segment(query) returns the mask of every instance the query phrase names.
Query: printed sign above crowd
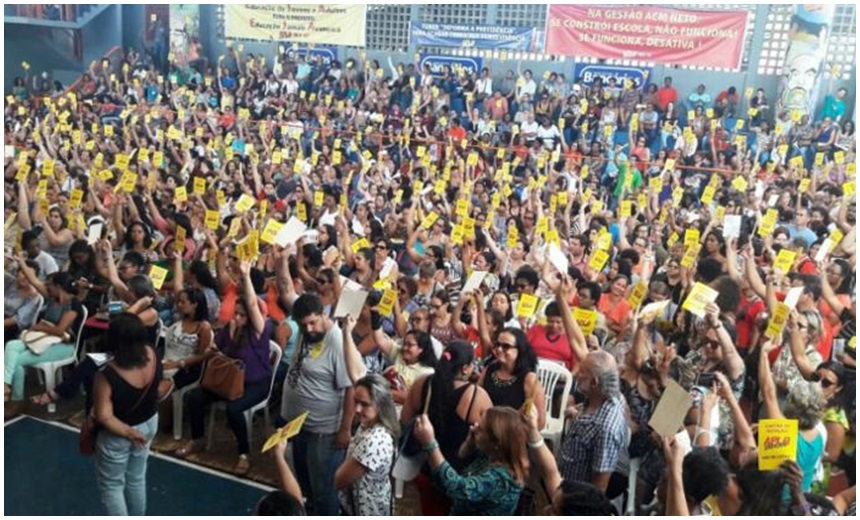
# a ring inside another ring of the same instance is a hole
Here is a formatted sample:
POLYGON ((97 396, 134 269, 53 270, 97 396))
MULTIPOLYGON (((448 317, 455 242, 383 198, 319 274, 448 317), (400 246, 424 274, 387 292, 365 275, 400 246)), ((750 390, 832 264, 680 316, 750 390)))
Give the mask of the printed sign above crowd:
POLYGON ((736 69, 740 66, 748 15, 747 11, 703 11, 644 6, 609 7, 576 5, 551 5, 547 22, 546 49, 547 54, 571 56, 586 56, 604 59, 625 59, 681 65, 692 65, 736 69))
POLYGON ((463 69, 466 74, 480 74, 483 63, 482 57, 467 57, 451 56, 431 54, 421 54, 420 65, 422 70, 425 65, 429 66, 432 76, 442 77, 445 65, 449 67, 453 73, 459 75, 459 70, 463 69))
POLYGON ((411 22, 410 43, 417 46, 440 47, 454 47, 527 51, 534 50, 536 32, 533 28, 525 27, 510 27, 483 25, 445 24, 418 22, 411 22))
POLYGON ((225 32, 226 38, 238 38, 271 41, 287 40, 300 43, 340 45, 364 47, 366 36, 366 4, 330 4, 326 5, 276 4, 228 4, 224 6, 226 23, 225 32))
POLYGON ((641 67, 619 66, 595 64, 577 63, 574 67, 574 73, 573 77, 581 80, 584 85, 591 86, 598 78, 601 79, 604 85, 608 84, 610 79, 614 78, 619 88, 623 87, 628 80, 633 82, 634 87, 641 90, 646 84, 647 80, 651 73, 651 67, 641 67))

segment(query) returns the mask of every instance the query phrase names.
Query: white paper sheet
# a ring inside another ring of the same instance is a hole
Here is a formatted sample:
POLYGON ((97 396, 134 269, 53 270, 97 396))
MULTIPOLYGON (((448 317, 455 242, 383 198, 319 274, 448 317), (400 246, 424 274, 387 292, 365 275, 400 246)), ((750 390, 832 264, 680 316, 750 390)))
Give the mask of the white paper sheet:
POLYGON ((681 427, 692 402, 688 392, 676 382, 670 379, 665 390, 648 424, 655 431, 662 437, 673 437, 681 427))
POLYGON ((351 316, 356 319, 358 319, 364 304, 370 292, 362 289, 356 290, 346 285, 343 289, 335 311, 334 317, 339 318, 347 316, 351 316))
POLYGON ((275 241, 279 246, 284 247, 297 241, 307 229, 306 225, 296 217, 291 217, 287 223, 283 226, 275 237, 275 241))
POLYGON ((567 257, 555 243, 549 244, 548 253, 548 259, 552 264, 561 274, 565 275, 568 273, 569 261, 567 257))
POLYGON ((467 280, 462 290, 462 293, 470 292, 478 289, 486 276, 489 273, 485 271, 473 271, 470 276, 467 280))
POLYGON ((738 215, 726 215, 723 222, 723 234, 725 238, 739 238, 742 221, 742 216, 738 215))
POLYGON ((794 287, 789 290, 783 303, 791 309, 795 308, 799 299, 802 295, 805 287, 794 287))

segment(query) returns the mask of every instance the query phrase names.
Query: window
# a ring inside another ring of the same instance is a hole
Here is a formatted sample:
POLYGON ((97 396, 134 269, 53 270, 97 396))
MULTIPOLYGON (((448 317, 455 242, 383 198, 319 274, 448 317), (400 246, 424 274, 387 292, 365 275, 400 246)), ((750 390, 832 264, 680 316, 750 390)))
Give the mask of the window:
POLYGON ((788 33, 794 10, 793 5, 771 5, 764 28, 765 32, 762 45, 762 50, 758 65, 758 75, 777 75, 782 74, 783 66, 788 45, 788 33))
POLYGON ((855 65, 856 53, 856 4, 837 4, 835 8, 832 26, 826 55, 825 78, 830 78, 835 70, 838 70, 838 79, 845 81, 851 80, 851 73, 855 65))
POLYGON ((497 24, 501 26, 532 27, 543 29, 546 23, 546 17, 548 9, 548 5, 544 4, 498 4, 497 20, 497 24))
POLYGON ((484 4, 425 4, 420 7, 420 18, 422 22, 457 24, 486 24, 488 6, 484 4))
POLYGON ((370 4, 367 9, 366 43, 368 49, 375 50, 394 51, 405 52, 409 45, 409 29, 411 10, 411 5, 379 5, 370 4))

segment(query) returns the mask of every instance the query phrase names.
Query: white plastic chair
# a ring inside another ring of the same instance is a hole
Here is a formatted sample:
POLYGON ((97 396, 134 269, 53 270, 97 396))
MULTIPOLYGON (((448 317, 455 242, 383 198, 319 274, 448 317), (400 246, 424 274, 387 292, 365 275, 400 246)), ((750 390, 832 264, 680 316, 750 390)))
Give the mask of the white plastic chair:
MULTIPOLYGON (((174 440, 178 440, 182 439, 183 425, 184 397, 189 392, 199 387, 200 381, 204 372, 201 371, 200 379, 197 381, 179 389, 175 389, 171 395, 173 411, 173 434, 174 440)), ((166 327, 162 327, 162 331, 160 337, 166 341, 166 327)), ((210 329, 212 340, 209 345, 214 346, 214 330, 210 329)))
POLYGON ((538 363, 537 374, 545 395, 546 423, 541 433, 545 440, 550 442, 553 453, 557 453, 560 446, 564 427, 566 406, 566 401, 573 384, 573 378, 571 372, 564 366, 551 360, 539 359, 538 363), (559 381, 564 384, 561 404, 557 415, 553 415, 553 397, 559 381))
MULTIPOLYGON (((265 399, 244 411, 246 425, 249 442, 252 437, 252 420, 256 412, 263 410, 265 415, 266 423, 269 424, 270 420, 268 408, 268 402, 271 396, 276 371, 281 359, 282 351, 275 341, 270 341, 269 359, 272 369, 272 373, 269 391, 265 399)), ((216 409, 226 409, 226 402, 222 401, 213 404, 210 413, 210 418, 207 437, 207 450, 211 449, 213 434, 214 430, 216 409)))
POLYGON ((81 345, 81 338, 88 315, 88 311, 86 307, 82 306, 82 315, 80 323, 75 339, 74 352, 70 357, 61 360, 39 363, 32 365, 39 373, 40 379, 44 377, 45 386, 48 393, 52 392, 57 384, 62 382, 62 373, 61 369, 66 366, 77 364, 81 345))

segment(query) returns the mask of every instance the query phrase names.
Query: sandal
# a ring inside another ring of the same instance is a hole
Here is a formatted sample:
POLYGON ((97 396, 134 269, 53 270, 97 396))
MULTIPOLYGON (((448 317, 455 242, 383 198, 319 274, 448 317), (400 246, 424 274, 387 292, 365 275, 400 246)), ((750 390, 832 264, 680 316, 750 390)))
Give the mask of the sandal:
POLYGON ((234 469, 234 473, 240 476, 246 476, 250 468, 250 462, 248 457, 245 453, 239 456, 239 459, 234 469))
POLYGON ((50 394, 46 392, 37 396, 33 396, 31 399, 32 403, 41 406, 47 405, 54 402, 53 398, 50 394))
POLYGON ((187 443, 183 447, 179 449, 175 452, 178 457, 184 458, 196 453, 203 451, 205 446, 204 446, 202 438, 197 440, 192 440, 187 443))

